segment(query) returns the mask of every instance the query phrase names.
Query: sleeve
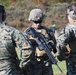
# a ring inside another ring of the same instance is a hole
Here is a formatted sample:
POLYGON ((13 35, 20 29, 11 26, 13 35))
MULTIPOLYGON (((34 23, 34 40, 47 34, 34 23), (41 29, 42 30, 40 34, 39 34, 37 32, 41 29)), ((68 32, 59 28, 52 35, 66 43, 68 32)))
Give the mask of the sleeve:
POLYGON ((15 31, 14 32, 13 37, 17 47, 20 49, 20 66, 21 68, 26 67, 27 63, 29 63, 30 59, 29 59, 32 52, 32 50, 31 46, 29 42, 29 38, 27 41, 27 37, 22 34, 22 33, 17 30, 15 31))
POLYGON ((58 37, 57 40, 57 49, 59 53, 61 49, 62 50, 66 50, 66 46, 70 40, 70 35, 71 37, 70 33, 70 29, 67 27, 65 27, 61 32, 58 37))
POLYGON ((67 55, 68 51, 66 47, 68 44, 71 38, 71 35, 69 27, 65 27, 61 32, 58 37, 57 40, 57 44, 56 48, 58 53, 58 59, 61 61, 66 59, 69 54, 68 53, 67 55))

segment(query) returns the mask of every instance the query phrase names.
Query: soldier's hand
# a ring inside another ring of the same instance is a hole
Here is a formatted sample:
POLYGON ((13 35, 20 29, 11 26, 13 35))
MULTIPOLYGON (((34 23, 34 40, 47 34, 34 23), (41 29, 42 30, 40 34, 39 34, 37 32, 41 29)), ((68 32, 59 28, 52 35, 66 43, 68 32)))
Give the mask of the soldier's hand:
POLYGON ((55 49, 54 47, 53 52, 56 53, 57 51, 56 47, 55 49))
POLYGON ((67 59, 68 57, 69 59, 70 54, 66 53, 62 53, 57 56, 57 57, 59 61, 62 61, 67 59))

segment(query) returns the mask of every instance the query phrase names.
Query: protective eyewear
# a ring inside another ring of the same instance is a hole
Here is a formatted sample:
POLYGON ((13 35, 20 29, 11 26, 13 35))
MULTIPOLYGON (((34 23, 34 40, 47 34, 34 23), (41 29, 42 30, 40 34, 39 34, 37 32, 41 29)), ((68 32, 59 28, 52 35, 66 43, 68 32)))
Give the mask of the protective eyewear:
POLYGON ((43 21, 42 20, 38 21, 32 21, 37 24, 37 23, 41 23, 43 21))

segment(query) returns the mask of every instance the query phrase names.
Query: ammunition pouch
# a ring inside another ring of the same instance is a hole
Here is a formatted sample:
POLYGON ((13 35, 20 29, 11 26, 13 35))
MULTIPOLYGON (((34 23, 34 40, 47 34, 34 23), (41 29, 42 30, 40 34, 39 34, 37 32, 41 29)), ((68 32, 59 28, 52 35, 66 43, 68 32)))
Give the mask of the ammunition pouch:
POLYGON ((43 50, 39 50, 37 46, 36 51, 36 57, 37 61, 41 61, 43 58, 44 56, 45 58, 46 52, 43 50))
POLYGON ((70 52, 71 50, 69 46, 69 44, 67 44, 66 47, 62 47, 62 49, 60 45, 59 48, 59 55, 56 57, 60 60, 59 61, 65 60, 70 56, 70 52))
POLYGON ((36 56, 40 57, 45 55, 47 53, 43 50, 39 50, 37 47, 36 49, 36 56))

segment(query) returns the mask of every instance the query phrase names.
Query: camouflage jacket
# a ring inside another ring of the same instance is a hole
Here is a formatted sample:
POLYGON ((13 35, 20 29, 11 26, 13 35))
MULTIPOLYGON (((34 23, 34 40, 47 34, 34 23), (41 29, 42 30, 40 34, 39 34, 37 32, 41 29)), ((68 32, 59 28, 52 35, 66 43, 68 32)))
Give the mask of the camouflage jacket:
MULTIPOLYGON (((28 43, 26 44, 27 41, 25 39, 21 32, 20 32, 16 29, 14 28, 0 23, 0 62, 1 66, 0 64, 0 69, 4 67, 13 63, 14 65, 18 65, 15 63, 18 61, 17 52, 16 54, 16 49, 14 48, 18 47, 21 51, 22 53, 22 50, 26 50, 30 48, 30 46, 28 46, 28 43)), ((30 54, 30 53, 29 52, 29 54, 30 54)))
POLYGON ((61 52, 64 53, 64 52, 71 52, 71 53, 76 53, 76 47, 75 44, 76 44, 76 26, 74 24, 69 24, 61 32, 59 35, 57 39, 57 49, 60 54, 61 52), (69 48, 67 48, 67 45, 69 45, 69 48), (70 48, 70 49, 69 49, 70 48))
MULTIPOLYGON (((27 30, 31 27, 27 28, 24 32, 24 35, 27 35, 29 39, 30 39, 32 44, 31 44, 33 48, 31 58, 30 56, 30 61, 32 59, 36 59, 34 58, 39 57, 37 58, 42 57, 46 59, 47 58, 43 56, 47 56, 44 54, 46 54, 44 50, 42 50, 42 51, 38 49, 37 44, 35 40, 37 39, 32 36, 33 35, 27 34, 27 30)), ((53 33, 52 30, 49 29, 43 26, 39 29, 35 29, 38 33, 42 33, 44 36, 45 34, 45 36, 48 41, 53 43, 53 46, 56 46, 56 41, 53 33), (49 32, 49 30, 50 30, 50 31, 49 32)), ((40 59, 37 60, 40 61, 40 59)))

